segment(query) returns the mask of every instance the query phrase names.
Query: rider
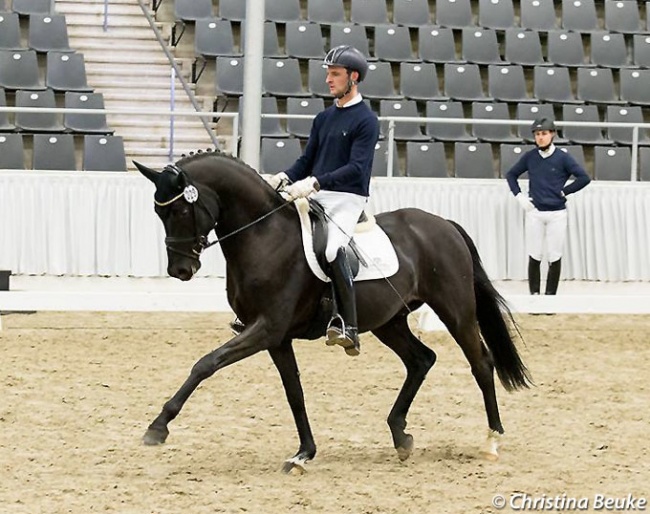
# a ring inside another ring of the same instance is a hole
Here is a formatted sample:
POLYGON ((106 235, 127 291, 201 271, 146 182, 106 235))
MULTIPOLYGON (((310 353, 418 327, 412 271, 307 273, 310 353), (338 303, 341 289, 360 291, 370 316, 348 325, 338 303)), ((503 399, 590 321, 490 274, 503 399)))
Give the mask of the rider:
POLYGON ((540 294, 540 268, 545 238, 549 263, 545 295, 555 295, 559 284, 562 257, 567 225, 566 196, 582 189, 589 184, 590 179, 583 167, 568 153, 558 150, 553 143, 556 132, 554 121, 545 117, 534 121, 531 127, 537 148, 526 153, 520 159, 506 174, 507 181, 511 191, 526 213, 525 217, 526 233, 526 246, 529 257, 528 270, 529 289, 531 294, 540 294), (528 195, 522 193, 517 178, 527 171, 529 180, 528 195), (576 179, 567 184, 567 180, 572 176, 576 179))
POLYGON ((357 86, 365 78, 368 68, 367 60, 359 50, 351 46, 342 45, 329 50, 323 63, 327 66, 326 82, 335 98, 333 105, 320 112, 314 119, 309 138, 303 154, 286 172, 265 176, 268 183, 276 189, 284 186, 284 192, 292 199, 310 196, 321 204, 328 220, 328 238, 326 250, 326 261, 332 265, 328 274, 332 280, 336 310, 327 330, 327 345, 339 344, 344 347, 348 355, 358 355, 360 351, 353 280, 345 249, 350 240, 357 222, 367 202, 375 146, 379 135, 379 123, 377 117, 364 102, 357 86))

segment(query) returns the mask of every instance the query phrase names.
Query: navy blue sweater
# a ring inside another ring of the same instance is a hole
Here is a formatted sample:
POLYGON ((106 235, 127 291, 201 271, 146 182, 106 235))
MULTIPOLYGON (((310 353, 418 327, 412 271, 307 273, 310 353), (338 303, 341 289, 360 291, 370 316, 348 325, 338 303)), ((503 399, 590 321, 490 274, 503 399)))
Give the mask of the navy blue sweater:
POLYGON ((521 190, 517 181, 519 176, 528 170, 529 184, 529 196, 535 207, 541 211, 551 211, 564 209, 566 201, 565 197, 584 188, 591 180, 585 171, 570 154, 556 148, 552 155, 546 158, 542 157, 537 149, 533 149, 524 154, 520 159, 506 174, 508 184, 513 194, 517 195, 521 190), (567 181, 572 175, 576 179, 567 185, 567 181))
POLYGON ((317 177, 321 190, 348 192, 369 197, 369 186, 375 147, 379 134, 379 125, 377 117, 363 101, 349 107, 340 108, 333 105, 321 112, 315 117, 304 153, 286 172, 292 182, 311 176, 317 177))

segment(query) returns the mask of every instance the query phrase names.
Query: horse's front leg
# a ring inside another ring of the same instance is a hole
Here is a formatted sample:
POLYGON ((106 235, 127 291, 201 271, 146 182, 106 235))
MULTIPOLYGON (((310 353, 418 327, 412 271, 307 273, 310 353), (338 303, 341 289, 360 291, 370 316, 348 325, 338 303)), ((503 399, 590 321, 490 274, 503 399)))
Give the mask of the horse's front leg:
POLYGON ((298 452, 291 458, 284 462, 282 469, 286 474, 294 470, 301 472, 305 472, 305 463, 315 457, 316 447, 306 411, 303 391, 294 351, 290 340, 286 340, 278 347, 269 348, 269 352, 274 363, 280 374, 287 397, 299 435, 300 445, 298 452))
POLYGON ((165 403, 161 412, 149 426, 143 438, 144 445, 155 445, 164 443, 169 433, 168 424, 178 415, 185 403, 202 381, 210 377, 218 370, 268 348, 272 345, 274 340, 279 341, 279 337, 274 339, 265 328, 263 323, 255 323, 241 333, 217 349, 203 356, 193 367, 189 376, 173 397, 165 403))

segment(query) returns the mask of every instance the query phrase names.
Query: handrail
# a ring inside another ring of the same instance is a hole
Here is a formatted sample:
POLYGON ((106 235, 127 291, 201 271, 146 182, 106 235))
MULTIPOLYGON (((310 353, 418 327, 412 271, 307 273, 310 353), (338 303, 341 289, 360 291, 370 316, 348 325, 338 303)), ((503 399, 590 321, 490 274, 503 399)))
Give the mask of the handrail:
MULTIPOLYGON (((147 20, 170 64, 174 70, 177 77, 181 83, 192 105, 197 112, 200 112, 201 110, 191 89, 190 88, 188 83, 182 75, 182 73, 170 51, 169 51, 159 30, 155 25, 155 22, 150 12, 142 0, 137 0, 147 20)), ((215 148, 218 148, 218 142, 217 138, 204 116, 204 117, 201 117, 201 122, 209 135, 215 148)))

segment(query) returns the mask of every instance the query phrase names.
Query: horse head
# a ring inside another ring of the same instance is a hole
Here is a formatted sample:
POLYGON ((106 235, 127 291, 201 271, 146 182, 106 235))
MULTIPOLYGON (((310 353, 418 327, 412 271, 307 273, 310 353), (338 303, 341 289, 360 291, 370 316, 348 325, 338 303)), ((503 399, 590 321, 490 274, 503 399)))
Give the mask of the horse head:
POLYGON ((208 234, 216 225, 220 213, 218 196, 214 191, 204 185, 194 181, 185 171, 176 165, 169 165, 159 172, 134 161, 138 170, 155 185, 156 189, 154 196, 155 210, 162 222, 166 233, 165 241, 168 259, 168 274, 183 281, 190 280, 201 267, 200 257, 204 249, 208 247, 208 234))

